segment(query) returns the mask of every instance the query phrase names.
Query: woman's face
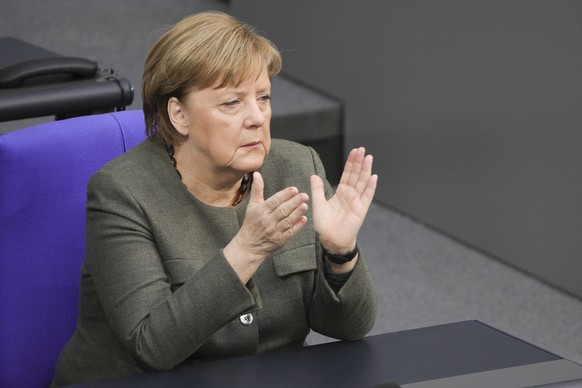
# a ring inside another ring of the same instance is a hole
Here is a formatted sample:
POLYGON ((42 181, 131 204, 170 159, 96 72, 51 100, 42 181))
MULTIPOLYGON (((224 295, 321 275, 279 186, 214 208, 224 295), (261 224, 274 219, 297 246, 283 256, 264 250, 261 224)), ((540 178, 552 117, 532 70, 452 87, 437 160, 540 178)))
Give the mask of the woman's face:
POLYGON ((168 108, 172 118, 172 110, 179 105, 180 114, 174 124, 177 130, 188 135, 187 141, 178 148, 184 152, 183 156, 192 167, 203 168, 212 173, 233 172, 249 172, 257 170, 262 165, 271 147, 270 128, 271 111, 270 100, 271 83, 265 68, 258 77, 243 81, 240 85, 233 87, 216 88, 212 87, 200 90, 193 90, 181 101, 170 102, 168 108))

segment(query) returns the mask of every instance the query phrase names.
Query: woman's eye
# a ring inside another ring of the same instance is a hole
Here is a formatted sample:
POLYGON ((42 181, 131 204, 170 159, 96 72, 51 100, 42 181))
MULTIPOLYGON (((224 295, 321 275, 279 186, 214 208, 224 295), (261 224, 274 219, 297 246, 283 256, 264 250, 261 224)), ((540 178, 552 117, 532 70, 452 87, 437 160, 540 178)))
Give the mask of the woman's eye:
POLYGON ((222 104, 223 106, 228 107, 234 107, 238 105, 239 103, 239 101, 237 100, 230 100, 222 104))
POLYGON ((259 97, 259 101, 265 102, 270 100, 271 98, 271 96, 269 95, 263 95, 259 97))

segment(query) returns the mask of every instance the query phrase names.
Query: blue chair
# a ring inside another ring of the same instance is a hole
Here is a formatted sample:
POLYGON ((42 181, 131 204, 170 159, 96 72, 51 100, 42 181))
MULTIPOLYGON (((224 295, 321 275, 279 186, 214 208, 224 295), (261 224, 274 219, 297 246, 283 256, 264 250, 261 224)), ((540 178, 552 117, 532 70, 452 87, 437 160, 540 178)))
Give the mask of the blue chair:
POLYGON ((0 137, 0 387, 47 387, 52 379, 57 358, 74 330, 78 312, 80 272, 85 250, 85 220, 86 188, 89 177, 107 162, 126 151, 145 139, 143 112, 136 110, 81 117, 47 123, 5 134, 0 137))

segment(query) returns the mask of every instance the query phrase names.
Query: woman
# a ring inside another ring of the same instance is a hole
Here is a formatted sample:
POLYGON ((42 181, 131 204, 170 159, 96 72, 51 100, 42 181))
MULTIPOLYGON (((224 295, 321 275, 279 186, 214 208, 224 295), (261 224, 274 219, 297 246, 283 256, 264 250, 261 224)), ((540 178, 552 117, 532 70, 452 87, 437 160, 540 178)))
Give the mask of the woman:
POLYGON ((89 181, 87 211, 87 251, 81 279, 80 313, 77 328, 58 361, 53 385, 73 384, 154 370, 167 370, 199 360, 258 353, 284 347, 302 346, 310 329, 343 340, 359 339, 371 329, 376 315, 376 299, 368 273, 356 246, 357 234, 373 198, 378 177, 371 174, 372 158, 363 148, 351 150, 336 194, 324 179, 324 169, 314 150, 298 144, 270 138, 270 80, 281 68, 281 55, 269 41, 255 33, 251 28, 226 15, 212 12, 193 15, 174 26, 153 45, 146 61, 143 79, 144 112, 149 139, 102 168, 89 181))

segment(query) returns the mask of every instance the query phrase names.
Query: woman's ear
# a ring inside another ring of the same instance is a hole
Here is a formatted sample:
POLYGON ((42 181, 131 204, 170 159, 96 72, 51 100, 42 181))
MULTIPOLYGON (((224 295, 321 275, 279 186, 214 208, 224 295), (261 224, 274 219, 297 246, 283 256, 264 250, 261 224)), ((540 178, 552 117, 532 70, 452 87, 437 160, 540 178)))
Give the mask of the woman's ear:
POLYGON ((189 135, 189 130, 187 113, 184 107, 178 98, 172 96, 168 101, 167 106, 167 110, 169 118, 175 129, 181 134, 185 136, 189 135))

